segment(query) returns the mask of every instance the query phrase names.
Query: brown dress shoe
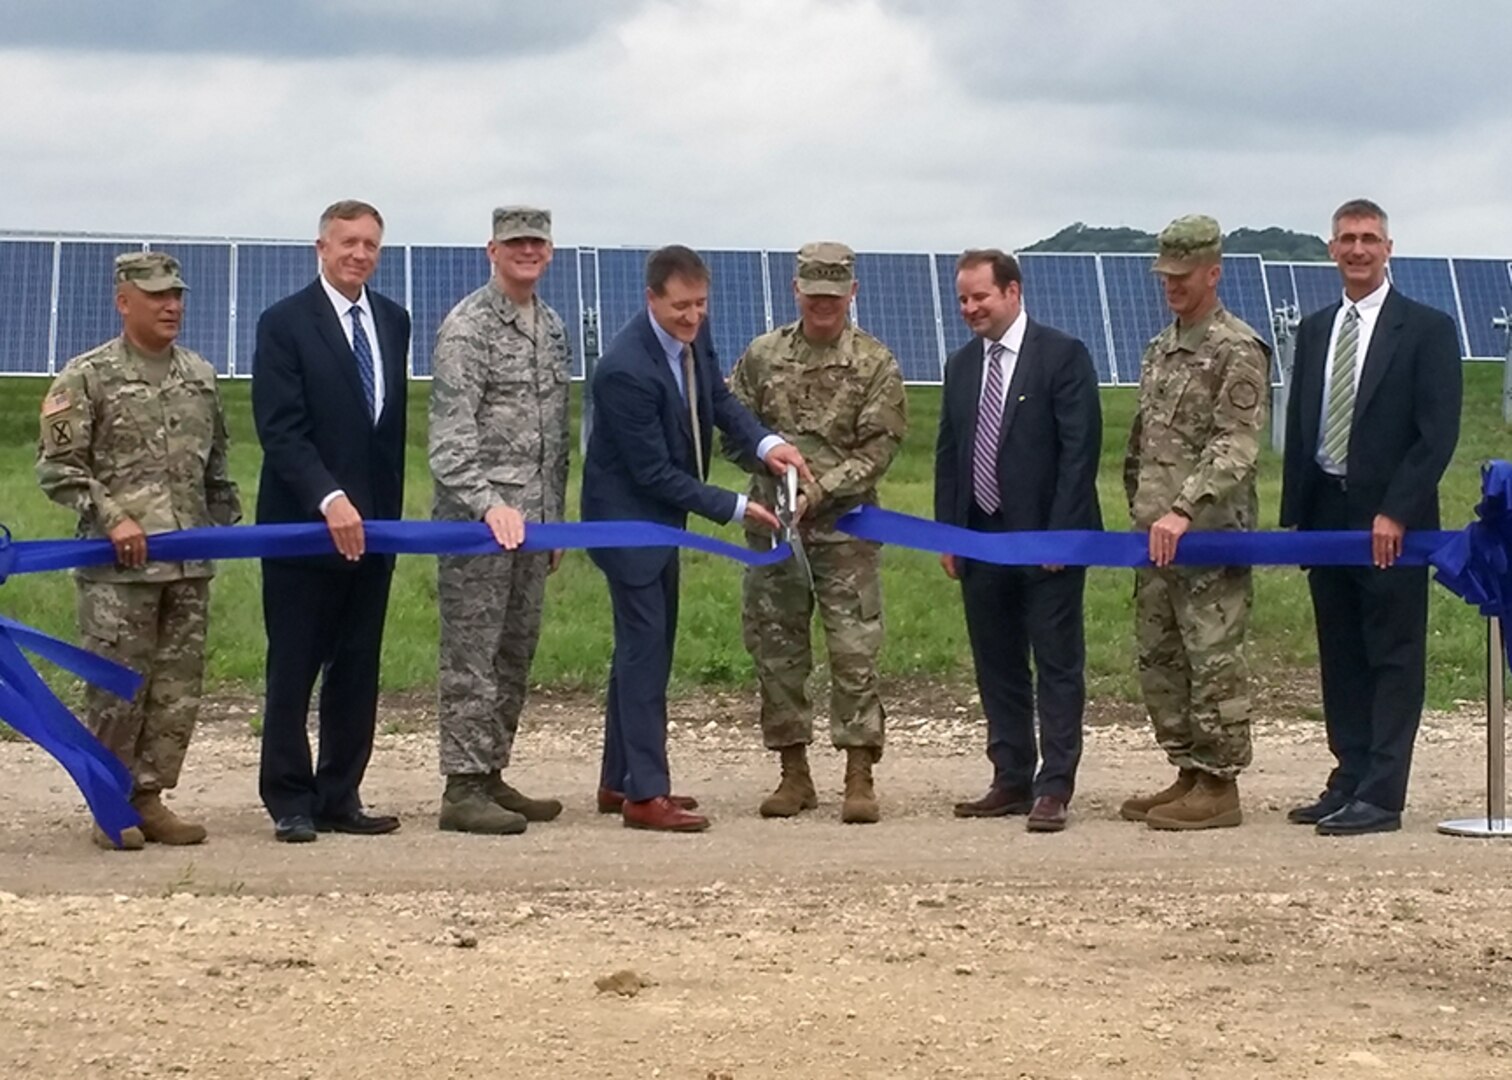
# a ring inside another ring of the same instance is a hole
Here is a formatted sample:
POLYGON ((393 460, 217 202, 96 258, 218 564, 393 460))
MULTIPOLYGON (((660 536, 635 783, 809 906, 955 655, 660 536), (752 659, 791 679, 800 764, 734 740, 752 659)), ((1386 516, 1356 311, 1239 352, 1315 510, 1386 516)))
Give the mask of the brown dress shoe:
POLYGON ((698 832, 706 830, 710 823, 706 817, 691 813, 680 807, 668 795, 637 802, 625 800, 622 806, 623 825, 628 828, 662 831, 685 832, 698 832))
POLYGON ((1068 817, 1067 801, 1058 797, 1046 795, 1036 799, 1027 819, 1026 828, 1028 832, 1057 832, 1065 829, 1068 817))
POLYGON ((992 787, 978 800, 955 803, 954 816, 962 818, 994 817, 1029 813, 1033 805, 1033 800, 1029 792, 1024 790, 992 787))
MULTIPOLYGON (((623 793, 607 788, 600 787, 597 793, 597 812, 601 814, 613 814, 620 813, 626 798, 623 793)), ((684 810, 695 810, 698 806, 697 798, 673 794, 666 797, 676 806, 684 810)))

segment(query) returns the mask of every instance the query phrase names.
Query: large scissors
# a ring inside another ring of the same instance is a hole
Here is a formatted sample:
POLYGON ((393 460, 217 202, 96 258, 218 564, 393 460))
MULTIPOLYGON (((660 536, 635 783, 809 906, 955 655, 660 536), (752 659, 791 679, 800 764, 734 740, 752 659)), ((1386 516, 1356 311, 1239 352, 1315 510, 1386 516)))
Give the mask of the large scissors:
POLYGON ((814 579, 811 565, 806 553, 799 529, 795 526, 799 497, 799 477, 796 467, 789 465, 783 475, 778 478, 776 513, 782 527, 774 539, 774 547, 785 542, 791 546, 793 556, 803 573, 810 591, 814 590, 814 579))

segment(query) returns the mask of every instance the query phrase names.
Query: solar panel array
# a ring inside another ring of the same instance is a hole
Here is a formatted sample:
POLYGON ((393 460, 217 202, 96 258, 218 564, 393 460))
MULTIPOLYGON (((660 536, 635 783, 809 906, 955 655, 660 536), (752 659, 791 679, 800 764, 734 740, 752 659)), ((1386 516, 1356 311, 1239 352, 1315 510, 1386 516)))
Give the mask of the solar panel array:
MULTIPOLYGON (((112 298, 111 265, 119 252, 161 248, 177 256, 191 286, 181 340, 229 375, 250 375, 258 317, 270 304, 312 282, 317 264, 310 244, 197 240, 159 241, 39 237, 0 239, 0 374, 45 374, 120 332, 112 298)), ((1028 253, 1022 256, 1025 306, 1032 317, 1075 335, 1086 343, 1105 384, 1136 383, 1143 347, 1170 319, 1158 278, 1150 273, 1148 255, 1028 253)), ((853 311, 859 324, 891 346, 909 382, 938 383, 945 359, 971 336, 960 320, 955 293, 955 255, 863 252, 856 257, 860 289, 853 311)), ((644 305, 644 248, 559 248, 541 284, 541 294, 567 325, 575 376, 644 305)), ((1502 260, 1402 257, 1389 264, 1393 285, 1403 293, 1446 312, 1456 321, 1466 357, 1501 358, 1507 349, 1507 334, 1491 322, 1512 307, 1512 264, 1502 260)), ((726 372, 754 336, 798 317, 792 291, 793 251, 711 250, 702 253, 711 268, 711 329, 726 372)), ((435 332, 450 307, 487 280, 489 269, 482 247, 413 245, 386 248, 372 285, 378 291, 408 306, 414 319, 410 365, 417 378, 429 375, 435 332)), ((1331 263, 1265 263, 1256 255, 1225 256, 1220 295, 1228 307, 1274 343, 1271 312, 1291 304, 1304 316, 1338 300, 1339 274, 1331 263)))

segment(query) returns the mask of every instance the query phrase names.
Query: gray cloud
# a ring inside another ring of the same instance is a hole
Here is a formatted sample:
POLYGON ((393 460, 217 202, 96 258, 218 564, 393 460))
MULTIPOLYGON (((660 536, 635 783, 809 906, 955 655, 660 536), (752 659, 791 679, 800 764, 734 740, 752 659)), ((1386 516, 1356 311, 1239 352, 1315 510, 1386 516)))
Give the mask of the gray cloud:
POLYGON ((585 0, 127 0, 0 0, 0 26, 7 46, 129 53, 163 53, 274 57, 410 56, 427 57, 534 54, 566 48, 634 13, 640 2, 609 5, 585 0))
POLYGON ((1377 0, 1367 5, 1279 0, 1260 5, 1195 0, 1118 4, 1079 0, 1053 4, 1024 0, 965 0, 944 9, 921 0, 885 0, 889 7, 914 20, 920 33, 936 45, 942 62, 971 92, 1006 102, 1060 102, 1114 109, 1138 123, 1182 125, 1193 142, 1293 141, 1316 132, 1344 139, 1351 131, 1437 133, 1505 112, 1504 70, 1512 34, 1512 6, 1473 1, 1434 8, 1419 2, 1377 0))

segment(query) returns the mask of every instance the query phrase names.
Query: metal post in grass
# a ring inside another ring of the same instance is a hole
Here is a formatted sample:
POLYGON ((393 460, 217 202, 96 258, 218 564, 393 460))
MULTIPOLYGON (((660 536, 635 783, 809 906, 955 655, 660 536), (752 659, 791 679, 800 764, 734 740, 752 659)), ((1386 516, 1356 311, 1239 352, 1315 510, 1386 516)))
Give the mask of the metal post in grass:
POLYGON ((1502 414, 1504 423, 1512 424, 1512 316, 1506 307, 1502 307, 1500 316, 1493 317, 1492 322, 1493 328, 1502 330, 1507 338, 1506 351, 1507 357, 1504 366, 1504 377, 1502 395, 1502 414))
POLYGON ((1272 320, 1277 349, 1277 357, 1280 380, 1278 385, 1272 388, 1271 429, 1271 444, 1274 452, 1283 454, 1285 446, 1285 421, 1294 360, 1296 334, 1300 321, 1299 311, 1295 304, 1286 302, 1272 311, 1272 320))
POLYGON ((1438 831, 1447 835, 1485 838, 1512 838, 1512 823, 1506 816, 1505 689, 1505 656, 1502 627, 1499 618, 1487 619, 1487 799, 1485 816, 1439 822, 1438 831))

